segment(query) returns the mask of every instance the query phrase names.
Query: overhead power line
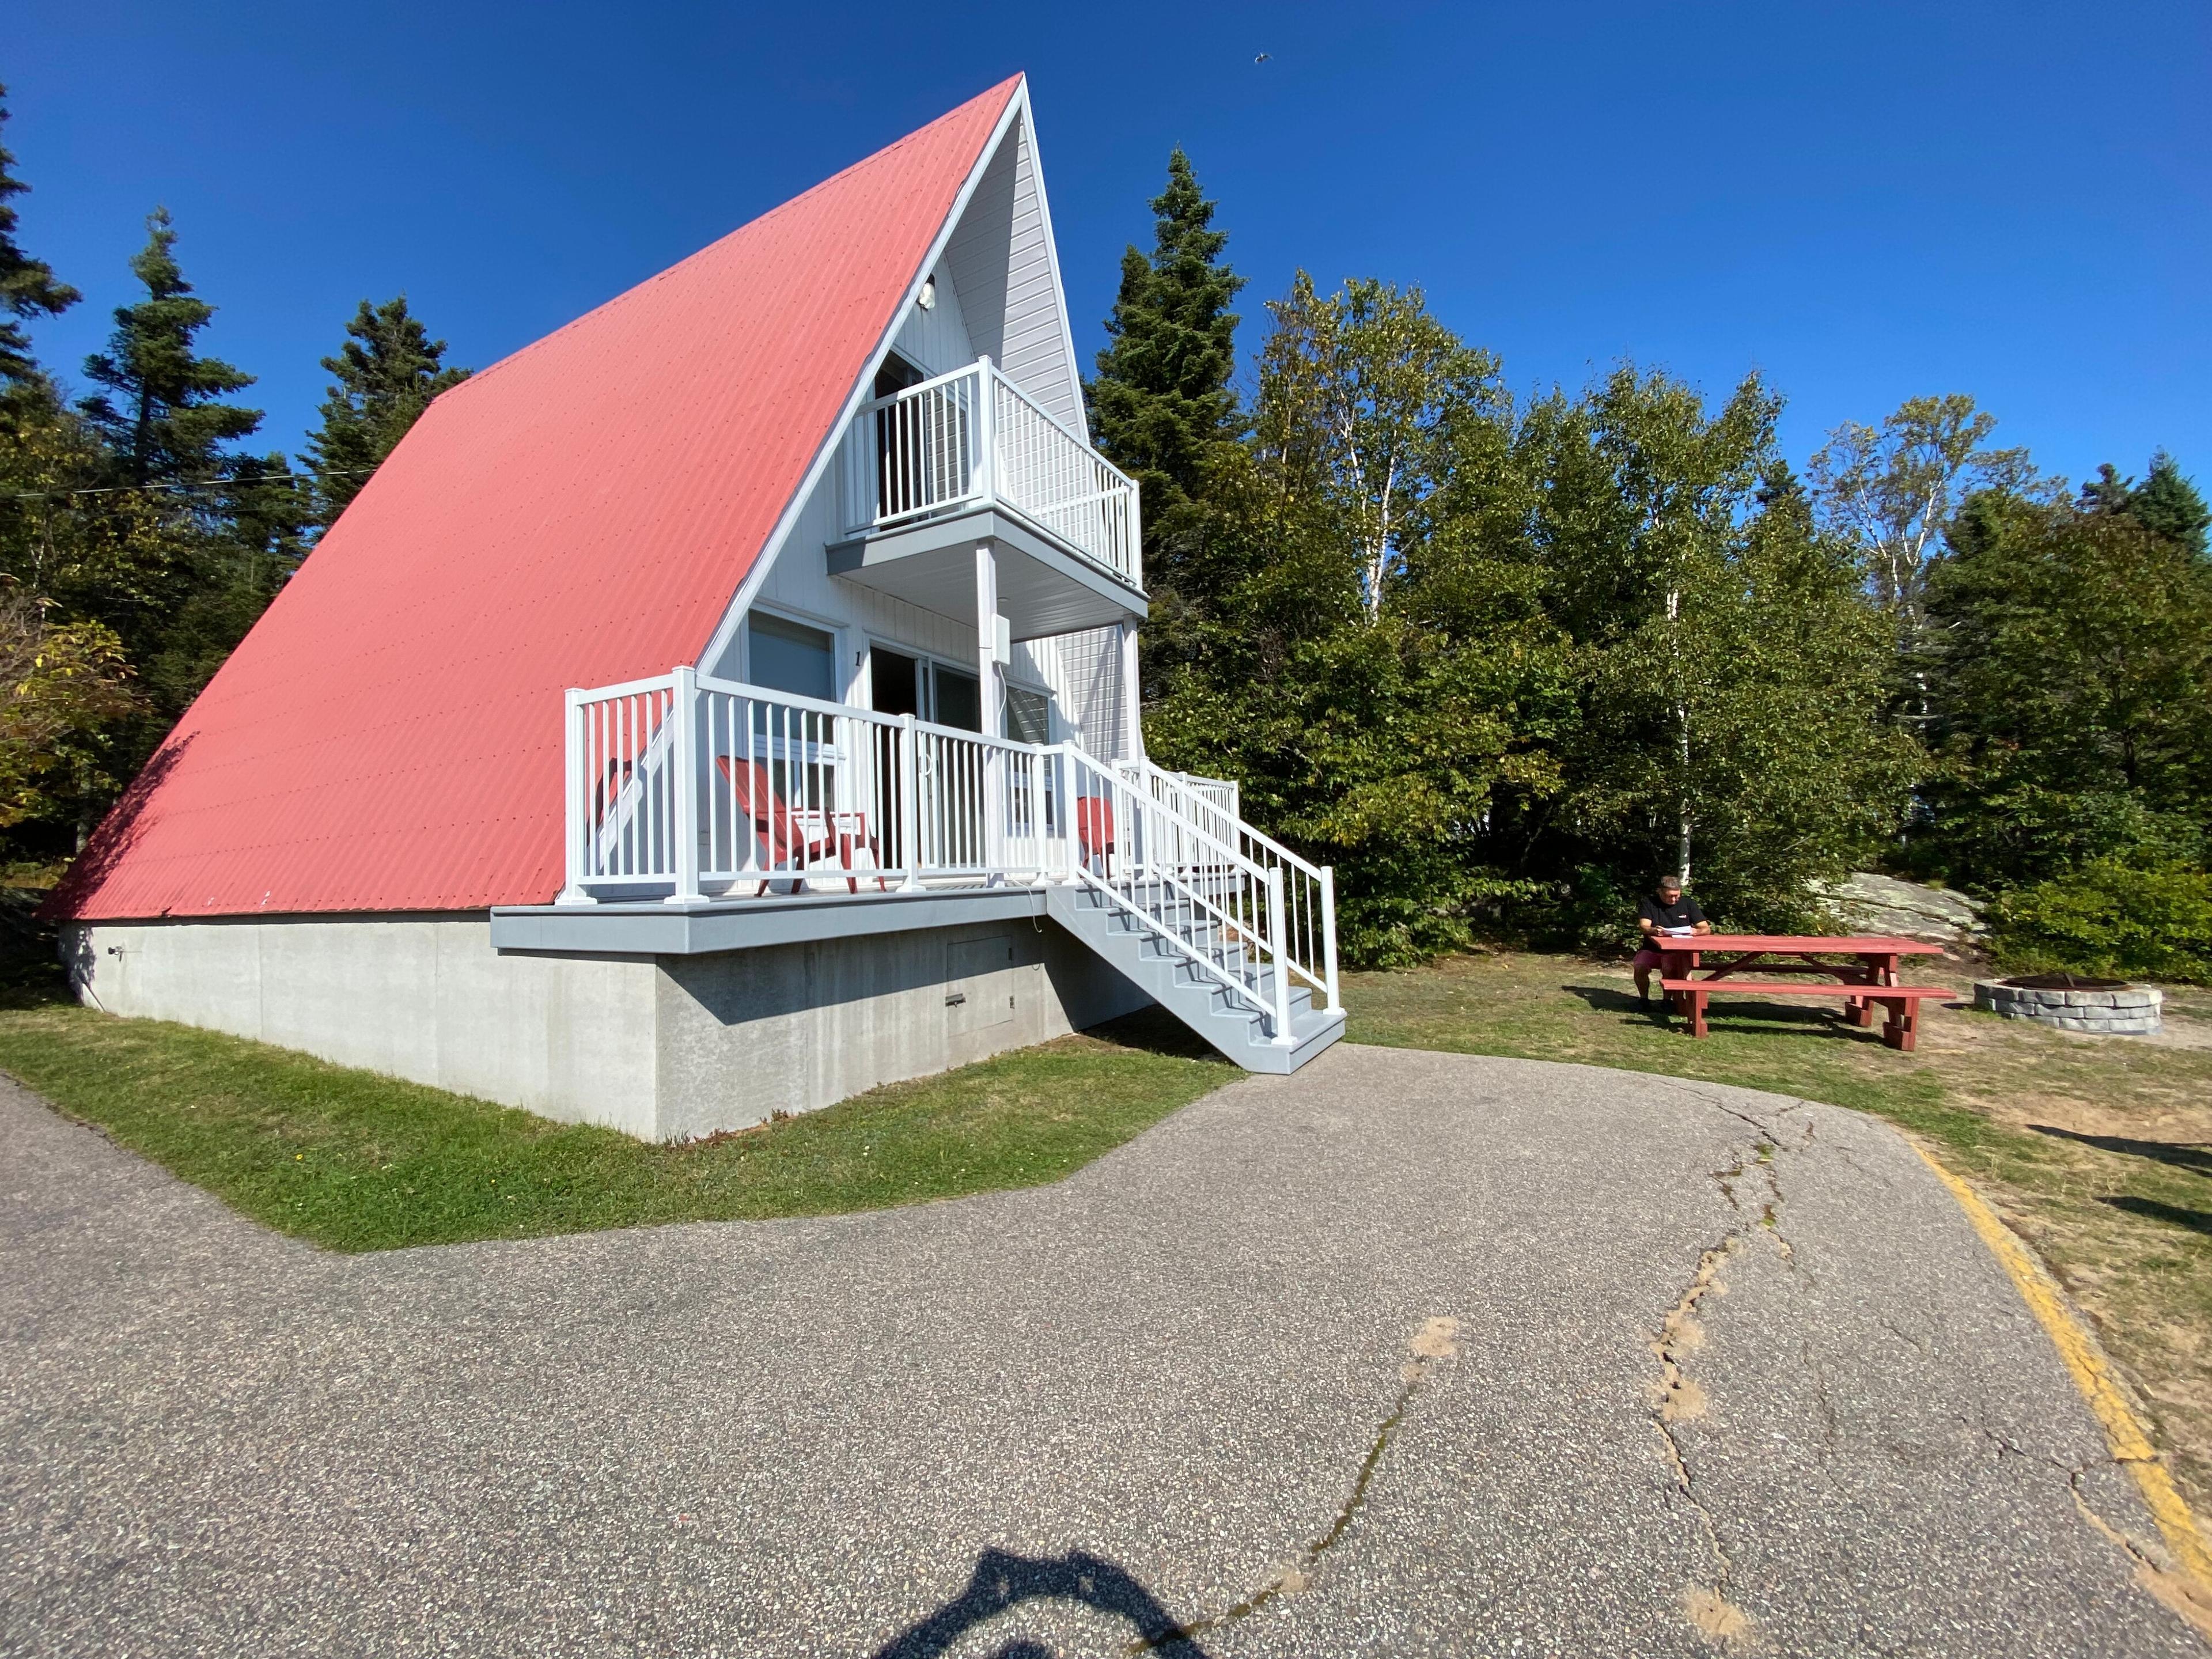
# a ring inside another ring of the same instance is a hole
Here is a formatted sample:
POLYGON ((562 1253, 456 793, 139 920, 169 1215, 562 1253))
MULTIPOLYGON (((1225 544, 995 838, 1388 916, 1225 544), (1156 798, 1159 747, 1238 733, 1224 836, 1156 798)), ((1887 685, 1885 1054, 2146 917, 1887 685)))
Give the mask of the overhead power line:
POLYGON ((313 472, 288 471, 258 478, 234 477, 198 481, 151 482, 130 485, 93 487, 45 491, 7 492, 0 495, 4 500, 41 500, 104 494, 148 491, 179 491, 230 488, 249 488, 256 485, 371 476, 377 468, 313 472))

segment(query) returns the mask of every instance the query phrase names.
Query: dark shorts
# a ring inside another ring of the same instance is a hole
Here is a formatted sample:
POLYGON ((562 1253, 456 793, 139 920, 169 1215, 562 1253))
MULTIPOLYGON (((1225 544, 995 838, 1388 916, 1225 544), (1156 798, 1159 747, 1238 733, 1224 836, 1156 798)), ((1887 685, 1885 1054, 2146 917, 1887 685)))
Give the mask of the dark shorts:
POLYGON ((1637 950, 1631 966, 1638 969, 1652 969, 1661 967, 1662 963, 1662 953, 1656 948, 1647 945, 1637 950))

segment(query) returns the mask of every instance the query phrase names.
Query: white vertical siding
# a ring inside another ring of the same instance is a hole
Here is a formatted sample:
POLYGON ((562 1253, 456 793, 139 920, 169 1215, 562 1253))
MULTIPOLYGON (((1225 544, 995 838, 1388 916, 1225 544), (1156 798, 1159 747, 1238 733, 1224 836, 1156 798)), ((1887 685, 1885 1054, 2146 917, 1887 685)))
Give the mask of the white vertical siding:
MULTIPOLYGON (((1054 418, 1079 434, 1088 431, 1054 254, 1050 224, 1025 109, 1008 127, 987 164, 935 269, 938 304, 930 313, 910 305, 894 333, 893 348, 932 374, 947 372, 985 353, 1054 418)), ((844 630, 838 674, 848 696, 864 699, 854 659, 870 636, 964 663, 977 655, 975 624, 946 617, 828 575, 823 549, 839 532, 833 524, 836 467, 827 468, 786 538, 777 548, 752 599, 844 630)), ((1130 751, 1115 630, 1109 628, 1017 646, 1036 666, 1030 675, 1056 692, 1060 712, 1091 753, 1118 759, 1130 751)), ((742 629, 736 629, 729 647, 708 672, 727 677, 741 673, 742 629)))
POLYGON ((1003 358, 1008 254, 1014 190, 1014 145, 1003 141, 986 167, 959 222, 947 242, 942 263, 959 290, 969 337, 975 351, 1003 358))
POLYGON ((957 287, 948 262, 941 262, 934 271, 936 306, 929 311, 911 304, 895 339, 894 349, 930 377, 946 373, 973 362, 981 349, 972 343, 963 315, 957 287))
POLYGON ((1054 266, 1050 227, 1024 118, 1012 125, 988 166, 947 246, 944 263, 960 290, 974 350, 991 355, 1013 381, 1058 420, 1079 434, 1087 431, 1064 314, 1064 301, 1054 266))
POLYGON ((1046 686, 1056 694, 1058 710, 1074 740, 1089 753, 1107 761, 1130 757, 1132 750, 1126 727, 1118 629, 1109 627, 1014 642, 1012 667, 1015 678, 1046 686))

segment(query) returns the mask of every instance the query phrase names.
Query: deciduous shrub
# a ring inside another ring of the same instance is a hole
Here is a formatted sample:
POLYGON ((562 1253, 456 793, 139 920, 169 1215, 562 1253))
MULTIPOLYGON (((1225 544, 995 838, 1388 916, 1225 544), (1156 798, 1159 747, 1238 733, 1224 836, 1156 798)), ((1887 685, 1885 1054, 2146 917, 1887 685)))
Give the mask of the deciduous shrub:
POLYGON ((2094 974, 2130 975, 2197 983, 2212 982, 2212 874, 2185 867, 2142 868, 2109 859, 2096 860, 2063 876, 2003 895, 1990 908, 1994 945, 2001 960, 2014 967, 2067 969, 2094 974))

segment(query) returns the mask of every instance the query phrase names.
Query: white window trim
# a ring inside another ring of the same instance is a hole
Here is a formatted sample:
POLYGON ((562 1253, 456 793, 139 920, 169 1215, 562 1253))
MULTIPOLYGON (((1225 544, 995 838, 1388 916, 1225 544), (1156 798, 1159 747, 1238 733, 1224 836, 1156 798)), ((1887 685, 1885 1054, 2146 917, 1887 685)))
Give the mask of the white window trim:
MULTIPOLYGON (((863 668, 846 663, 849 628, 840 621, 780 602, 759 601, 747 607, 744 616, 746 623, 757 611, 830 635, 833 672, 839 691, 835 700, 848 706, 856 706, 856 696, 862 690, 863 668)), ((736 631, 738 656, 738 672, 736 678, 742 683, 751 684, 750 627, 741 625, 736 631)))

